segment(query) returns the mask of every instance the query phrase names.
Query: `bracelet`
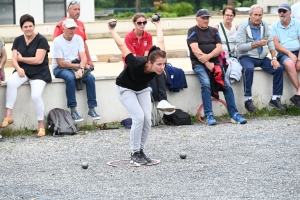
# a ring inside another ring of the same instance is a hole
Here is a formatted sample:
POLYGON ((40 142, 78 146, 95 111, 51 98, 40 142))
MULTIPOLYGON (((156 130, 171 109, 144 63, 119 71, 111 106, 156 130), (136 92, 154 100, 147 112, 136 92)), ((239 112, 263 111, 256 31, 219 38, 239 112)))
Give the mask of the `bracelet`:
POLYGON ((277 60, 277 57, 272 57, 272 60, 277 60))

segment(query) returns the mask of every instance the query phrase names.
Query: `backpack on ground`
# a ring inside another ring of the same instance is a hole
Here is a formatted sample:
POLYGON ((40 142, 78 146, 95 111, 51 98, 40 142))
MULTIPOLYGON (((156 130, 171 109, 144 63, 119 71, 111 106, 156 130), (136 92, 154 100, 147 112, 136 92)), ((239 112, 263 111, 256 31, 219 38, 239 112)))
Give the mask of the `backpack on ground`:
POLYGON ((185 112, 180 109, 176 109, 174 113, 170 115, 163 114, 163 122, 167 125, 191 125, 191 119, 189 114, 185 112))
POLYGON ((49 113, 47 119, 48 125, 48 129, 53 132, 53 136, 57 136, 66 134, 70 135, 74 134, 78 132, 78 130, 74 124, 72 117, 70 112, 66 110, 58 108, 53 108, 49 113))

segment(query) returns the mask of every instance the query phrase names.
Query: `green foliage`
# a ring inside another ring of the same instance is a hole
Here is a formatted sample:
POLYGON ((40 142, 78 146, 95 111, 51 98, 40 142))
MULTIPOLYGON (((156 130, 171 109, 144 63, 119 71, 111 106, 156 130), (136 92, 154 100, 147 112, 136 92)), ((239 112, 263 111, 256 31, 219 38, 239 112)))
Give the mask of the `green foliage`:
POLYGON ((245 7, 250 7, 254 4, 256 4, 251 2, 253 1, 249 0, 247 1, 243 1, 242 6, 245 7))
POLYGON ((190 115, 191 121, 194 122, 198 122, 199 120, 198 121, 198 116, 196 116, 190 115))
POLYGON ((95 8, 107 8, 114 7, 114 1, 102 0, 95 0, 94 2, 95 8))
POLYGON ((236 8, 241 7, 242 3, 238 2, 240 1, 235 1, 235 6, 236 8))
POLYGON ((122 13, 119 13, 116 15, 113 16, 118 19, 123 18, 132 18, 132 16, 136 13, 132 12, 126 12, 122 13))
POLYGON ((28 136, 34 134, 32 133, 37 133, 37 131, 35 130, 30 130, 26 127, 24 128, 22 128, 18 130, 14 130, 10 128, 6 128, 2 129, 1 130, 0 134, 4 137, 9 137, 19 135, 23 135, 28 136))
POLYGON ((94 121, 92 125, 86 125, 88 124, 79 127, 80 131, 84 131, 82 130, 87 131, 95 130, 100 126, 95 122, 94 121))
POLYGON ((192 4, 185 2, 181 2, 179 3, 171 4, 168 6, 168 10, 167 11, 172 13, 176 13, 178 17, 190 15, 194 14, 194 6, 193 8, 192 4))
POLYGON ((166 18, 178 17, 177 14, 177 13, 163 12, 159 14, 161 14, 161 17, 166 18))
POLYGON ((157 13, 158 12, 167 12, 168 10, 169 5, 165 3, 164 3, 161 1, 154 1, 153 4, 153 12, 157 13))

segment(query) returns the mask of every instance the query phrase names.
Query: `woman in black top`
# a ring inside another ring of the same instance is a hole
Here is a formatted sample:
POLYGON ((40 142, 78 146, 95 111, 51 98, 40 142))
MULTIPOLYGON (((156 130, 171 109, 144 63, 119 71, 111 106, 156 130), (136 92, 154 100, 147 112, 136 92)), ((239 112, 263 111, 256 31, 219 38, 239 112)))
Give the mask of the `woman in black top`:
POLYGON ((6 115, 0 127, 6 127, 13 123, 12 115, 12 111, 15 101, 17 97, 17 90, 24 82, 29 81, 31 88, 31 98, 33 102, 33 105, 38 122, 38 132, 37 136, 42 138, 45 134, 44 121, 44 106, 42 98, 42 93, 46 84, 52 81, 48 63, 48 52, 50 51, 50 47, 45 37, 39 34, 34 32, 35 24, 34 18, 30 15, 26 14, 20 17, 20 27, 24 34, 16 38, 13 43, 12 50, 12 65, 15 69, 12 75, 7 83, 6 100, 6 115))
MULTIPOLYGON (((122 55, 125 59, 127 65, 117 78, 116 81, 116 89, 119 99, 130 115, 132 119, 132 124, 130 133, 131 159, 132 162, 140 164, 145 164, 151 162, 151 159, 144 154, 144 149, 146 141, 151 129, 151 101, 150 90, 148 86, 149 81, 153 79, 158 74, 163 73, 166 61, 166 55, 163 34, 160 21, 158 22, 152 22, 155 24, 157 32, 157 46, 159 47, 154 46, 150 49, 147 57, 143 56, 134 56, 128 49, 123 41, 113 28, 109 26, 109 29, 111 34, 122 53, 122 55)), ((116 20, 112 19, 108 22, 116 22, 116 20)))

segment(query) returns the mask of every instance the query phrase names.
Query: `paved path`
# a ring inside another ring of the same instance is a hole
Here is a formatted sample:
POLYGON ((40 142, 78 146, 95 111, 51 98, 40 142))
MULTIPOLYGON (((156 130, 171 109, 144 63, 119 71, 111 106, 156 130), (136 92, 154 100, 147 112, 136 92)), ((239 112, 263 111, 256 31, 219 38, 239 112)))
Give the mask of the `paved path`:
POLYGON ((125 129, 111 130, 99 130, 73 136, 56 138, 49 136, 40 139, 28 136, 6 139, 0 143, 0 199, 6 200, 33 199, 61 199, 65 200, 86 199, 206 199, 300 199, 300 134, 299 117, 285 117, 259 118, 248 119, 248 124, 243 125, 229 124, 220 124, 210 127, 199 123, 189 126, 182 126, 172 127, 163 125, 153 128, 149 138, 145 152, 151 157, 162 161, 159 165, 148 167, 130 167, 116 168, 105 165, 109 161, 129 158, 129 130, 125 129), (187 153, 187 159, 183 160, 179 158, 179 153, 183 151, 187 153), (89 168, 85 170, 81 168, 81 162, 89 162, 89 168))

